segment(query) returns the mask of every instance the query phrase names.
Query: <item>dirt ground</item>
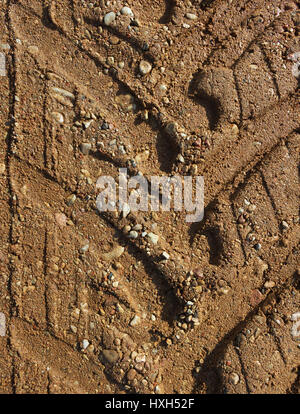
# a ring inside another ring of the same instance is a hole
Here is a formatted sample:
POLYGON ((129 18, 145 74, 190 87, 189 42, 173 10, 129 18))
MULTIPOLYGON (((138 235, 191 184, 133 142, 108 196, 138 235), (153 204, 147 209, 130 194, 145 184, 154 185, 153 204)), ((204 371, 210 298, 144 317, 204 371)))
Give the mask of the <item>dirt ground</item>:
POLYGON ((0 79, 0 366, 0 393, 94 393, 248 394, 269 393, 296 394, 300 391, 299 157, 300 118, 299 103, 300 48, 299 39, 299 2, 266 0, 127 0, 17 0, 2 0, 0 7, 0 64, 6 68, 0 79), (127 168, 129 176, 203 176, 205 185, 204 219, 197 223, 186 223, 184 211, 100 212, 96 208, 97 180, 100 176, 119 177, 119 168, 127 168))

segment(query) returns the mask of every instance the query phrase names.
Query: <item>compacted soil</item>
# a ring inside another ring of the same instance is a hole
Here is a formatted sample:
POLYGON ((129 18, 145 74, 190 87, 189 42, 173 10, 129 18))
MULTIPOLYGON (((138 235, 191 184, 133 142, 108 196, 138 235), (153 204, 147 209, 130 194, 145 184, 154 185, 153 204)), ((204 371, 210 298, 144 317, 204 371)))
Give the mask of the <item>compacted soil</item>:
POLYGON ((300 393, 299 160, 300 121, 298 79, 300 73, 299 2, 266 0, 127 0, 17 0, 2 0, 0 7, 0 370, 0 392, 5 393, 158 393, 234 393, 300 393), (99 211, 96 206, 98 177, 110 176, 118 180, 120 168, 127 168, 128 177, 139 176, 150 180, 151 176, 204 176, 204 219, 194 223, 186 223, 186 211, 99 211))

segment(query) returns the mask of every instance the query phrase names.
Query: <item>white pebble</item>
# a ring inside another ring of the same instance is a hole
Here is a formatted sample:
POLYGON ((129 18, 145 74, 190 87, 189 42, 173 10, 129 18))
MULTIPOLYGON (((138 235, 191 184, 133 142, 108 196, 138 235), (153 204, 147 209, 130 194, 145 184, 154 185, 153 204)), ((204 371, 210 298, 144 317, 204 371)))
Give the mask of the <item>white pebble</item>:
POLYGON ((88 251, 89 247, 89 243, 85 244, 80 250, 80 253, 84 253, 88 251))
POLYGON ((82 348, 85 350, 89 345, 89 341, 85 339, 84 339, 82 343, 82 348))
POLYGON ((52 116, 57 122, 62 124, 64 122, 64 118, 62 114, 58 112, 52 112, 52 116))
POLYGON ((63 96, 71 99, 74 100, 75 98, 74 94, 73 94, 70 92, 64 89, 56 87, 52 87, 53 92, 57 93, 63 96))
POLYGON ((84 121, 83 124, 86 130, 87 129, 88 129, 92 122, 93 122, 92 118, 91 120, 84 121))
POLYGON ((295 62, 292 67, 292 73, 294 77, 299 78, 300 78, 300 52, 297 52, 293 54, 291 60, 293 60, 295 62))
POLYGON ((294 338, 299 337, 300 335, 300 331, 299 327, 300 323, 300 312, 297 312, 291 315, 291 321, 295 322, 294 323, 291 329, 291 333, 294 338))
POLYGON ((238 375, 239 374, 237 374, 233 372, 230 376, 229 380, 231 384, 236 385, 237 385, 240 379, 238 375))
POLYGON ((162 254, 162 257, 167 260, 169 260, 170 256, 167 252, 164 251, 162 254))
POLYGON ((134 15, 131 9, 130 8, 125 6, 125 8, 124 6, 121 10, 121 14, 124 15, 133 17, 134 15))
POLYGON ((131 326, 133 327, 139 324, 140 322, 140 317, 137 315, 136 314, 132 320, 131 319, 130 326, 131 326))
POLYGON ((177 158, 179 162, 184 163, 185 162, 184 158, 180 153, 177 158))
POLYGON ((139 236, 138 235, 137 231, 130 231, 128 237, 134 239, 135 239, 139 236))
POLYGON ((147 234, 147 238, 154 244, 156 245, 158 241, 159 237, 159 236, 151 232, 147 234))
POLYGON ((148 62, 143 60, 140 62, 139 69, 141 74, 144 75, 148 74, 152 69, 152 65, 148 62))
POLYGON ((130 212, 130 206, 126 203, 124 203, 122 209, 122 217, 125 218, 127 217, 130 212))
POLYGON ((4 50, 10 50, 10 45, 5 43, 0 43, 0 48, 4 50))
POLYGON ((116 15, 114 12, 111 12, 107 13, 104 17, 104 24, 107 26, 109 26, 115 21, 116 15))
POLYGON ((196 20, 197 19, 197 15, 192 13, 186 13, 186 18, 190 20, 196 20))

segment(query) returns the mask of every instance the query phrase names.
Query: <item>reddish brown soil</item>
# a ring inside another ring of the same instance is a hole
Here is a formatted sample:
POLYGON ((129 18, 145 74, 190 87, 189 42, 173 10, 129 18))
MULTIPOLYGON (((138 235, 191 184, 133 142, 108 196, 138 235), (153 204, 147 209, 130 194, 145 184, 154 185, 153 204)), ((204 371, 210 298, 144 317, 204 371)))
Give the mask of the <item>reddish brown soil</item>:
POLYGON ((0 223, 0 310, 6 317, 6 333, 0 339, 0 392, 5 393, 259 393, 300 393, 300 333, 295 330, 298 320, 290 320, 300 309, 299 235, 299 95, 295 52, 299 52, 299 2, 258 0, 129 1, 5 0, 0 5, 1 34, 0 51, 6 58, 6 76, 0 76, 0 223), (128 167, 131 175, 203 175, 205 182, 205 217, 200 223, 187 224, 184 212, 131 212, 126 219, 114 213, 99 214, 96 208, 96 181, 101 174, 118 177, 118 167, 128 167), (158 245, 153 245, 145 238, 129 239, 126 225, 159 235, 158 245), (106 27, 102 18, 109 12, 119 12, 125 4, 132 9, 134 16, 118 15, 112 25, 106 27), (141 60, 151 62, 151 71, 143 76, 138 72, 141 60), (113 258, 104 254, 120 247, 124 247, 123 255, 113 258), (163 250, 169 254, 169 260, 160 260, 163 250), (194 13, 198 18, 189 20, 185 13, 194 13), (140 323, 132 327, 131 322, 137 315, 140 323), (91 144, 86 155, 82 143, 91 144))

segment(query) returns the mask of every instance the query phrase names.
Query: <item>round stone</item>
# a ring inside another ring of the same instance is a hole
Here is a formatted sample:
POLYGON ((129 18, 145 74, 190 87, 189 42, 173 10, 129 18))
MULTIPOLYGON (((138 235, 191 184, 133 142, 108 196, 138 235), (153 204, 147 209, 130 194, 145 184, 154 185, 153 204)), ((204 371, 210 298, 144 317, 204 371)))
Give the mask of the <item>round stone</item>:
POLYGON ((57 122, 62 124, 63 122, 64 124, 64 118, 62 114, 58 112, 52 112, 52 116, 57 122))
POLYGON ((128 236, 129 238, 136 239, 138 237, 138 233, 135 231, 130 231, 129 235, 128 236))
POLYGON ((237 385, 240 379, 238 375, 239 374, 237 374, 233 372, 233 374, 232 372, 229 378, 229 382, 234 385, 237 385))
POLYGON ((104 358, 108 363, 113 364, 117 362, 119 358, 119 356, 118 352, 114 350, 106 349, 107 350, 103 350, 102 353, 104 358))
POLYGON ((115 21, 116 15, 114 12, 111 12, 107 13, 104 17, 104 24, 107 26, 109 26, 115 21))
POLYGON ((149 74, 152 69, 152 65, 148 62, 143 60, 140 62, 139 69, 141 74, 144 75, 149 74))
POLYGON ((127 379, 130 381, 132 381, 135 377, 137 373, 135 369, 130 369, 127 374, 127 379))
POLYGON ((133 17, 133 13, 131 9, 130 8, 125 6, 125 8, 124 6, 121 10, 121 14, 124 15, 133 17))

